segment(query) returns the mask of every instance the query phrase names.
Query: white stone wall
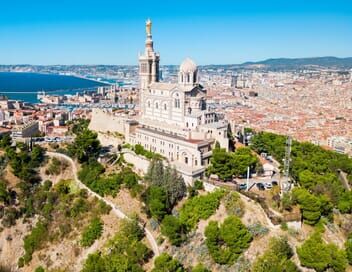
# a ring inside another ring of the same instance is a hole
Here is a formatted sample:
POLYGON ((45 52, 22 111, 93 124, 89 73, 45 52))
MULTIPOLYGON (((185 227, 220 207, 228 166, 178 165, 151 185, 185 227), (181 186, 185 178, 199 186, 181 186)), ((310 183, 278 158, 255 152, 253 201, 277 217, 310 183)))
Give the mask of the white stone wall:
POLYGON ((136 154, 132 151, 124 151, 123 155, 126 162, 133 164, 136 170, 140 173, 144 175, 147 173, 150 162, 150 161, 143 157, 136 154))
POLYGON ((97 132, 117 132, 122 134, 126 134, 125 127, 126 119, 123 118, 119 116, 115 116, 111 113, 105 110, 99 109, 94 109, 93 108, 92 113, 91 121, 89 125, 89 129, 90 129, 97 132))
POLYGON ((100 142, 102 146, 106 146, 113 145, 115 147, 123 143, 123 139, 120 139, 115 136, 111 135, 109 135, 102 133, 98 133, 98 139, 100 142))

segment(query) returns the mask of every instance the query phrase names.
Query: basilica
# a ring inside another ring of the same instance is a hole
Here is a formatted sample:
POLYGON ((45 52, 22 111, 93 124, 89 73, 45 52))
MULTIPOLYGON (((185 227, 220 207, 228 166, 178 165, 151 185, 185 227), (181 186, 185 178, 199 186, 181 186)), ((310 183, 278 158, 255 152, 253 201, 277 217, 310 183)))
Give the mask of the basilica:
POLYGON ((206 90, 198 83, 198 70, 196 64, 189 58, 185 59, 180 66, 177 83, 160 82, 159 64, 160 56, 154 49, 152 37, 152 24, 149 19, 146 23, 146 40, 144 53, 139 55, 140 97, 140 113, 138 117, 138 124, 131 129, 126 136, 126 140, 131 144, 140 144, 146 149, 160 154, 167 159, 169 163, 177 169, 188 183, 203 176, 216 142, 223 148, 229 149, 228 123, 206 105, 206 90))

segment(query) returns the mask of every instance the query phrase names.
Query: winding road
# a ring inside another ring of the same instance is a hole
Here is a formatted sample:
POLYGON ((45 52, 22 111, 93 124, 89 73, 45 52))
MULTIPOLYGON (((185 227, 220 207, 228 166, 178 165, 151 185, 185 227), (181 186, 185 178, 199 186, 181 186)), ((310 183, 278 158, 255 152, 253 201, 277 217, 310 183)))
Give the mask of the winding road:
MULTIPOLYGON (((128 216, 118 208, 115 204, 108 200, 107 200, 95 192, 93 191, 80 181, 77 175, 77 169, 76 165, 72 159, 68 156, 61 153, 53 152, 46 152, 46 154, 50 157, 54 157, 65 160, 69 162, 72 168, 73 173, 75 182, 76 182, 80 189, 86 189, 89 193, 91 195, 103 201, 112 208, 112 210, 118 218, 128 218, 128 216)), ((144 230, 148 241, 151 246, 154 253, 154 258, 160 255, 160 252, 156 241, 152 234, 146 227, 141 224, 140 225, 144 230)))

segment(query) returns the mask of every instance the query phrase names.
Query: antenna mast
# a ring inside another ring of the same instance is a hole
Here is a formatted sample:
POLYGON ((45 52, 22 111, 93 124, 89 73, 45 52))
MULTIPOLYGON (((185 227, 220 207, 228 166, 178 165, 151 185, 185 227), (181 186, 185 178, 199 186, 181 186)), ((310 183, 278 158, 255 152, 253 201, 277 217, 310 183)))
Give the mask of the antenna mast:
POLYGON ((283 170, 284 178, 284 182, 283 182, 285 186, 283 186, 283 188, 286 192, 287 191, 290 189, 290 175, 289 177, 290 167, 291 155, 292 137, 290 136, 288 136, 286 140, 285 150, 284 167, 284 172, 283 170))

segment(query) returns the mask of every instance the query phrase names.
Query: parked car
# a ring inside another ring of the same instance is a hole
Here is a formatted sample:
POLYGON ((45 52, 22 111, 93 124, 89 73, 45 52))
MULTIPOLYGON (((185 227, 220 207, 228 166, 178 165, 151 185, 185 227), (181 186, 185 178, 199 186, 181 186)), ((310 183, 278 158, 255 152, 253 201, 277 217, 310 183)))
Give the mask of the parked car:
POLYGON ((273 181, 271 182, 272 186, 278 186, 278 181, 273 181))
POLYGON ((260 190, 265 190, 265 187, 263 183, 256 183, 257 188, 260 190))
POLYGON ((264 184, 264 185, 266 189, 271 189, 273 187, 272 183, 268 182, 264 184))
POLYGON ((246 190, 247 188, 247 184, 245 183, 241 183, 243 184, 239 184, 239 190, 246 190))

